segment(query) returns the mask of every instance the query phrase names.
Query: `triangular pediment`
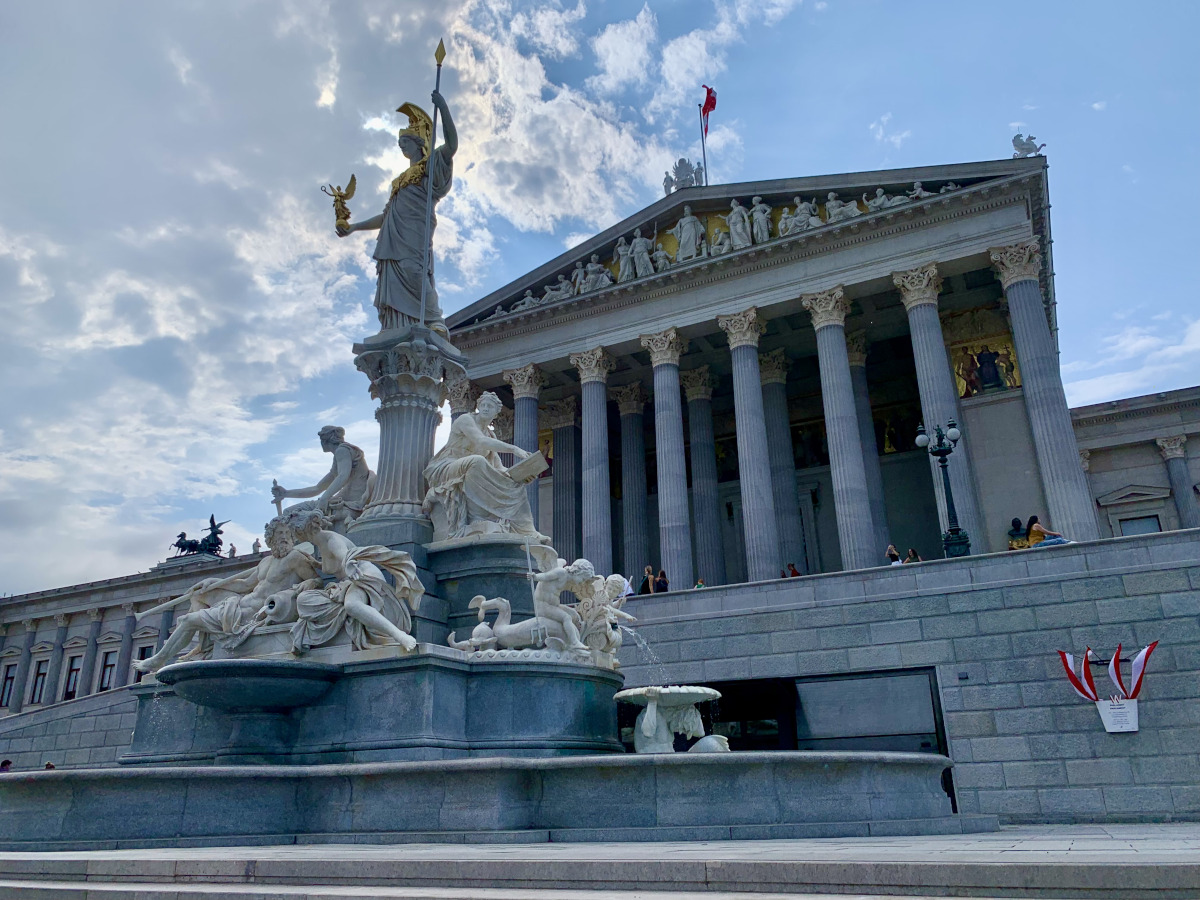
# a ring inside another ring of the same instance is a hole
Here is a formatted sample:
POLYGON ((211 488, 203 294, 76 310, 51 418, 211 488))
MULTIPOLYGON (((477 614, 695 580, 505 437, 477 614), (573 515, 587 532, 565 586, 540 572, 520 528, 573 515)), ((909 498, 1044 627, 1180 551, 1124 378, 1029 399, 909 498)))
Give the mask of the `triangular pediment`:
POLYGON ((133 634, 133 638, 136 640, 143 640, 149 638, 157 638, 159 634, 159 628, 147 626, 137 629, 133 634))
POLYGON ((10 647, 1 652, 0 653, 0 658, 11 658, 20 656, 22 652, 21 648, 17 647, 10 647))
POLYGON ((1103 507, 1154 500, 1163 500, 1170 496, 1170 489, 1161 487, 1138 485, 1129 485, 1098 497, 1097 502, 1103 507))
POLYGON ((97 644, 103 644, 120 643, 122 639, 122 635, 114 632, 110 632, 102 635, 97 639, 97 644))
POLYGON ((676 191, 448 318, 447 324, 455 333, 559 313, 580 303, 592 303, 607 296, 647 288, 702 268, 744 261, 775 250, 890 221, 898 216, 911 217, 939 204, 966 203, 1021 177, 1040 176, 1046 160, 1037 158, 690 187, 676 191), (768 237, 745 246, 724 246, 730 231, 726 218, 735 199, 749 212, 756 197, 769 207, 768 237), (660 249, 671 259, 642 259, 641 275, 629 264, 623 278, 616 248, 633 240, 635 229, 650 240, 650 253, 660 249), (684 205, 703 223, 700 254, 680 253, 680 238, 671 231, 685 216, 684 205), (816 206, 805 213, 803 224, 785 228, 784 210, 794 213, 797 201, 816 206), (829 203, 831 193, 837 202, 855 207, 845 218, 829 203), (588 264, 604 266, 592 282, 584 276, 588 264))
POLYGON ((53 651, 54 647, 53 643, 48 641, 39 641, 31 647, 31 653, 40 653, 53 651))
POLYGON ((87 640, 82 637, 76 636, 65 641, 63 645, 64 649, 75 649, 86 648, 87 644, 87 640))

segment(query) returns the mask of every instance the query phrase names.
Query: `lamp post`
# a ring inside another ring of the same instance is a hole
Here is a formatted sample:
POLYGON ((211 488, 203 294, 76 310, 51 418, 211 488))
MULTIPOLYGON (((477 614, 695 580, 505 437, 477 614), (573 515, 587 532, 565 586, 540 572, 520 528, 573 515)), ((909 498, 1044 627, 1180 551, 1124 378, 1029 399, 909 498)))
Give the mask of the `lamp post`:
POLYGON ((943 543, 945 558, 963 557, 970 554, 970 536, 959 527, 948 471, 948 456, 952 453, 960 438, 961 434, 954 419, 949 419, 948 427, 944 432, 940 425, 935 425, 936 442, 933 442, 921 423, 915 441, 917 447, 928 448, 928 452, 938 460, 946 500, 948 529, 943 535, 943 543))

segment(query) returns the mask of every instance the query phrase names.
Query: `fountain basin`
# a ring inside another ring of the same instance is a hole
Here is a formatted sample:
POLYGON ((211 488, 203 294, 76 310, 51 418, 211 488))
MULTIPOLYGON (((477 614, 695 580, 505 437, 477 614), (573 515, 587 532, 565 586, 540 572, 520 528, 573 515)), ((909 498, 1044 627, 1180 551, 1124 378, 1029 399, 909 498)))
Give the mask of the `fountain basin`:
POLYGON ((227 712, 283 712, 312 704, 326 693, 341 674, 340 666, 293 660, 231 659, 184 662, 166 666, 157 673, 157 681, 173 688, 176 695, 199 706, 211 707, 227 712))

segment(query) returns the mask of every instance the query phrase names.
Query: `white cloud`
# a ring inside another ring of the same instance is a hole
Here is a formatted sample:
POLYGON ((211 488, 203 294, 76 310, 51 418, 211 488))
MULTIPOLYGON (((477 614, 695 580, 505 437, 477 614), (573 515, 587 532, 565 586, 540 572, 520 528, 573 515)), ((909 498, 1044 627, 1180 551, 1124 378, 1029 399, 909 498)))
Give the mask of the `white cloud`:
POLYGON ((1103 100, 1099 100, 1090 104, 1092 110, 1096 111, 1101 112, 1105 110, 1107 106, 1107 101, 1103 100))
POLYGON ((901 131, 889 131, 888 126, 893 114, 889 112, 867 126, 876 142, 891 144, 894 148, 899 149, 904 141, 912 135, 912 131, 908 129, 901 131))
POLYGON ((1021 132, 1027 127, 1027 123, 1020 121, 1009 122, 1008 125, 1009 129, 1015 132, 1021 132))
POLYGON ((193 67, 192 63, 178 47, 170 47, 167 53, 168 60, 175 69, 177 77, 182 85, 187 86, 191 83, 191 72, 193 67))
POLYGON ((593 236, 591 232, 572 232, 563 237, 563 246, 567 249, 571 249, 581 244, 593 236))
POLYGON ((1065 372, 1099 368, 1118 368, 1121 363, 1135 362, 1133 366, 1087 378, 1068 381, 1064 384, 1070 405, 1080 406, 1157 391, 1194 385, 1196 378, 1196 359, 1200 354, 1200 320, 1188 320, 1179 328, 1170 328, 1158 335, 1143 327, 1128 327, 1102 341, 1103 349, 1096 362, 1069 364, 1063 367, 1065 372))
POLYGON ((628 85, 643 84, 648 80, 651 61, 650 47, 657 41, 657 19, 647 4, 634 19, 609 24, 590 41, 601 73, 586 80, 588 87, 599 94, 610 94, 628 85))
POLYGON ((562 9, 556 5, 540 7, 531 11, 518 13, 511 19, 511 32, 514 36, 526 39, 534 48, 553 59, 562 59, 577 54, 579 42, 573 26, 585 17, 587 11, 583 0, 579 0, 574 8, 562 9))
POLYGON ((818 0, 814 5, 814 9, 819 12, 825 11, 828 7, 828 2, 825 0, 818 0))

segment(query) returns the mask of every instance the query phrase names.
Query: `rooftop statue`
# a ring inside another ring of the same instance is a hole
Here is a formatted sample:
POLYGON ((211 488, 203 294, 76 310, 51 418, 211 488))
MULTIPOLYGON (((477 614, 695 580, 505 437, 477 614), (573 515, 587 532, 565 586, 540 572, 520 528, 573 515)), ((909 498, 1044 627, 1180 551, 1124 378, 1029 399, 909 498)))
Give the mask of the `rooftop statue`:
POLYGON ((458 145, 457 133, 447 105, 439 91, 435 90, 431 98, 442 118, 445 143, 429 153, 434 139, 433 122, 426 112, 411 102, 406 102, 396 110, 408 116, 409 125, 399 132, 398 145, 411 165, 392 182, 390 198, 381 214, 354 224, 336 223, 336 233, 343 237, 353 232, 378 230, 379 235, 374 253, 377 269, 377 287, 375 302, 382 330, 403 328, 419 321, 421 313, 421 280, 428 279, 425 319, 429 328, 448 337, 434 284, 431 245, 436 216, 426 218, 428 179, 432 179, 432 198, 435 203, 447 195, 452 185, 453 161, 458 145), (423 263, 428 258, 428 272, 422 273, 423 263))
POLYGON ((934 195, 933 193, 924 189, 921 181, 914 182, 913 189, 905 193, 910 200, 921 200, 934 195))
POLYGON ((731 250, 739 250, 752 245, 750 216, 735 198, 731 202, 731 210, 729 214, 720 216, 728 224, 731 250))
POLYGON ((329 472, 313 486, 296 489, 285 489, 276 482, 272 488, 272 498, 277 504, 286 498, 317 498, 316 502, 306 506, 319 509, 330 517, 335 531, 345 534, 349 524, 360 516, 369 501, 375 476, 369 467, 363 451, 358 447, 345 441, 345 428, 329 425, 318 431, 322 451, 333 454, 333 463, 329 472))
POLYGON ((869 212, 876 212, 889 207, 900 205, 910 202, 910 198, 906 195, 900 196, 896 196, 888 195, 881 187, 876 189, 875 196, 869 199, 865 193, 863 195, 863 202, 868 208, 869 212))
POLYGON ((528 536, 534 543, 549 544, 551 540, 537 531, 533 523, 525 481, 516 481, 500 461, 499 453, 511 453, 519 463, 530 456, 528 452, 497 437, 492 426, 504 407, 495 393, 485 392, 476 403, 476 411, 454 418, 447 443, 433 457, 423 472, 429 487, 423 506, 425 513, 434 517, 435 541, 484 534, 508 533, 528 536))
POLYGON ((846 202, 839 200, 836 192, 828 192, 825 209, 826 209, 827 223, 831 224, 835 222, 849 219, 862 215, 856 202, 846 202))
POLYGON ((618 284, 634 279, 634 270, 630 247, 623 236, 618 239, 613 251, 613 261, 618 265, 618 274, 617 278, 618 284))
POLYGON ((608 268, 601 263, 597 254, 592 254, 588 263, 585 268, 586 275, 582 292, 595 290, 612 285, 614 281, 608 268))
POLYGON ((693 165, 687 158, 679 158, 674 164, 672 172, 665 172, 663 184, 665 194, 669 196, 671 192, 694 186, 704 185, 704 168, 698 164, 693 165))
POLYGON ((1012 143, 1014 151, 1012 159, 1022 158, 1040 155, 1046 144, 1037 144, 1037 139, 1030 133, 1027 138, 1018 132, 1012 139, 1012 143))
POLYGON ((654 249, 654 243, 652 239, 643 237, 640 228, 635 228, 629 248, 629 253, 633 263, 636 277, 640 278, 649 276, 654 274, 654 269, 652 261, 652 256, 654 249))
POLYGON ((798 196, 792 200, 796 204, 795 211, 786 223, 781 219, 778 231, 780 236, 792 235, 810 228, 818 228, 825 224, 820 218, 816 198, 809 202, 804 201, 798 196))
POLYGON ((752 236, 755 243, 763 243, 771 239, 771 223, 770 216, 772 208, 763 202, 761 197, 756 196, 752 200, 752 205, 750 212, 752 223, 752 236))
POLYGON ((676 260, 682 262, 701 256, 705 232, 705 228, 701 220, 694 216, 690 206, 686 205, 683 208, 683 216, 669 232, 676 238, 678 245, 676 260))

